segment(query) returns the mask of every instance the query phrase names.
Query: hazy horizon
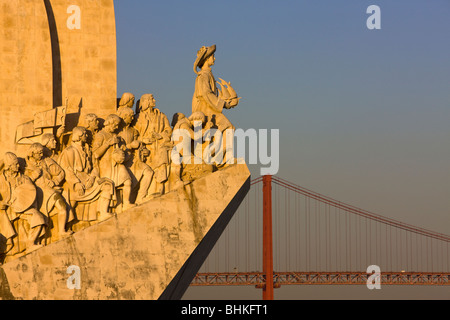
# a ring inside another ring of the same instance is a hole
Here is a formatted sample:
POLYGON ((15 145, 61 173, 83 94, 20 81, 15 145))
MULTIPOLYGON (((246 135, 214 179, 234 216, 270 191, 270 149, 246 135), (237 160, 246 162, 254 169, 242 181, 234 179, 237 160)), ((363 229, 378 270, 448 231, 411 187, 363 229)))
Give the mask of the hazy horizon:
MULTIPOLYGON (((450 116, 450 44, 448 40, 450 5, 448 1, 326 1, 234 1, 223 2, 174 0, 161 2, 129 0, 115 0, 117 38, 118 95, 131 91, 138 98, 145 93, 154 93, 158 107, 171 119, 175 111, 190 115, 195 76, 193 66, 197 51, 202 46, 217 45, 216 62, 212 69, 215 76, 230 81, 242 99, 237 107, 223 112, 237 128, 280 129, 280 170, 276 175, 302 186, 333 198, 390 218, 444 234, 450 234, 450 127, 448 123, 450 116), (373 3, 381 8, 381 30, 369 30, 365 24, 369 16, 365 10, 373 3)), ((291 299, 334 299, 366 297, 373 299, 430 299, 450 298, 450 293, 442 288, 418 287, 384 288, 375 293, 365 287, 295 287, 276 289, 274 298, 291 299)), ((185 297, 193 299, 261 297, 261 291, 250 288, 204 288, 190 288, 185 297)), ((260 165, 250 165, 253 179, 259 175, 260 165)))

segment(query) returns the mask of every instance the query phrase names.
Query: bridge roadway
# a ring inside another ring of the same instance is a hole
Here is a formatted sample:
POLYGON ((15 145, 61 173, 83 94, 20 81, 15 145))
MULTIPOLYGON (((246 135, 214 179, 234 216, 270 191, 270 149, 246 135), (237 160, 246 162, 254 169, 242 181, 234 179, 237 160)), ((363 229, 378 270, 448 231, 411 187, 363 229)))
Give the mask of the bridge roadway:
MULTIPOLYGON (((274 288, 280 287, 282 285, 366 285, 368 278, 372 275, 365 272, 273 272, 274 288)), ((225 286, 248 285, 253 285, 258 288, 263 288, 266 282, 264 272, 241 272, 225 273, 197 273, 190 286, 225 286)), ((450 285, 450 273, 430 272, 381 272, 381 285, 450 285)))

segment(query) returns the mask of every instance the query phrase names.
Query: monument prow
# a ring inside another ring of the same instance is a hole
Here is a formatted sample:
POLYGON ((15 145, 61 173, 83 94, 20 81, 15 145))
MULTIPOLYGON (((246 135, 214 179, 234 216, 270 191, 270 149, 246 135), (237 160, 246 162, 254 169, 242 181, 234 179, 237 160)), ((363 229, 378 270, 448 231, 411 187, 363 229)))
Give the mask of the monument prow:
POLYGON ((135 105, 135 96, 127 91, 117 100, 116 34, 113 1, 74 0, 70 4, 63 0, 28 1, 22 0, 0 0, 3 9, 0 14, 4 29, 0 36, 3 49, 0 53, 0 64, 5 70, 0 91, 0 129, 0 299, 177 299, 181 297, 248 191, 250 174, 246 165, 234 158, 233 141, 234 127, 222 111, 236 107, 240 99, 231 84, 221 79, 220 93, 211 69, 215 62, 216 45, 203 46, 198 50, 194 65, 196 77, 191 114, 175 113, 170 124, 166 114, 159 109, 153 93, 144 93, 135 105))
POLYGON ((0 298, 5 299, 45 300, 56 299, 60 300, 159 299, 180 299, 223 231, 250 188, 250 175, 247 165, 233 165, 200 178, 185 186, 125 211, 99 223, 79 231, 68 237, 31 252, 0 267, 0 298), (70 266, 80 269, 79 279, 73 277, 70 266), (70 286, 72 279, 79 282, 79 289, 70 286))

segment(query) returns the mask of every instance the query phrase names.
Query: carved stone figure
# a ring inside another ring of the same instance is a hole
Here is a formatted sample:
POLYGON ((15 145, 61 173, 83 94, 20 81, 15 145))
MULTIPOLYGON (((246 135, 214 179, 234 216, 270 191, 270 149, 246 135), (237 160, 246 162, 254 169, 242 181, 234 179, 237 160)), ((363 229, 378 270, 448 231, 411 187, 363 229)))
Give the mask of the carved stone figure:
POLYGON ((149 164, 154 172, 153 182, 151 186, 152 190, 151 193, 155 195, 163 194, 165 190, 164 184, 167 180, 170 173, 169 168, 170 160, 169 153, 172 148, 171 137, 172 133, 172 129, 168 120, 167 116, 154 106, 156 106, 154 96, 151 94, 144 94, 141 98, 139 103, 136 123, 135 127, 138 131, 140 135, 140 139, 146 144, 151 153, 149 164))
POLYGON ((150 166, 145 163, 150 154, 150 152, 140 140, 139 142, 139 131, 132 126, 134 118, 134 111, 130 108, 124 107, 118 109, 118 114, 122 121, 123 125, 119 135, 124 141, 129 155, 125 161, 125 166, 133 173, 132 194, 131 196, 137 205, 148 199, 148 193, 154 173, 150 166))
MULTIPOLYGON (((115 188, 121 188, 123 192, 121 199, 124 209, 131 207, 132 178, 124 163, 125 159, 117 162, 118 158, 113 158, 113 154, 116 149, 122 150, 126 149, 125 142, 121 137, 117 135, 117 132, 121 123, 121 118, 115 114, 111 114, 105 119, 104 128, 95 135, 92 148, 93 157, 98 161, 99 175, 103 178, 107 178, 114 182, 115 188)), ((116 153, 116 157, 121 157, 121 153, 116 153)))
MULTIPOLYGON (((4 159, 4 168, 0 176, 0 193, 1 197, 0 206, 0 210, 6 212, 10 221, 14 224, 15 230, 18 230, 18 240, 15 244, 15 253, 23 252, 24 250, 31 251, 41 246, 42 237, 45 233, 45 227, 47 223, 45 216, 37 209, 36 194, 36 188, 31 179, 20 171, 20 165, 17 156, 10 152, 6 152, 4 159)), ((14 235, 11 235, 12 230, 6 227, 6 236, 9 240, 14 235)), ((5 226, 6 225, 2 224, 2 233, 5 226)))
POLYGON ((186 164, 183 169, 182 176, 183 181, 192 181, 206 174, 210 173, 214 171, 214 166, 205 162, 205 159, 203 158, 204 152, 206 148, 210 142, 203 140, 205 134, 210 127, 211 123, 207 121, 207 117, 200 111, 192 113, 180 127, 181 128, 189 126, 190 130, 187 131, 190 132, 192 141, 191 150, 191 154, 187 155, 183 154, 183 157, 191 157, 190 163, 186 164), (196 133, 194 132, 197 130, 201 131, 197 134, 202 137, 202 143, 196 145, 194 141, 196 133))
POLYGON ((150 166, 146 162, 150 155, 150 151, 146 148, 145 144, 141 143, 140 147, 135 151, 135 155, 133 163, 131 168, 134 175, 138 183, 137 187, 138 189, 135 202, 137 204, 141 204, 152 198, 149 192, 152 180, 153 180, 154 172, 150 166))
MULTIPOLYGON (((13 226, 9 216, 7 212, 8 211, 8 207, 4 202, 8 203, 8 199, 3 198, 10 192, 4 188, 4 190, 0 190, 0 236, 0 266, 4 259, 6 254, 13 248, 14 244, 13 239, 17 234, 13 226)), ((1 173, 0 181, 4 180, 3 179, 3 172, 5 165, 4 161, 2 159, 0 162, 0 175, 1 173)), ((7 187, 5 184, 4 187, 7 187)))
POLYGON ((72 144, 63 150, 60 159, 60 166, 64 169, 66 182, 65 186, 65 197, 69 202, 73 208, 77 208, 77 216, 78 220, 87 221, 92 221, 97 220, 97 210, 99 213, 99 220, 103 220, 111 216, 109 210, 111 202, 115 194, 114 183, 112 180, 100 177, 98 168, 93 166, 92 155, 89 147, 86 143, 87 138, 86 129, 83 127, 76 127, 73 129, 72 144))
POLYGON ((66 226, 75 219, 73 213, 67 206, 65 200, 62 195, 62 183, 65 177, 64 171, 53 159, 44 156, 44 147, 39 143, 35 143, 30 146, 27 158, 25 172, 35 184, 38 190, 37 201, 37 208, 49 218, 57 214, 58 216, 58 233, 60 239, 74 233, 66 226))
POLYGON ((237 106, 239 99, 230 84, 222 80, 222 93, 217 89, 216 82, 211 69, 215 62, 215 57, 216 45, 208 47, 204 46, 198 50, 196 60, 194 64, 194 71, 197 75, 195 82, 195 89, 192 101, 192 112, 194 113, 200 111, 204 113, 208 122, 212 122, 222 133, 225 129, 234 128, 230 121, 225 116, 222 112, 224 108, 229 109, 237 106), (200 71, 196 70, 200 67, 200 71), (224 88, 225 84, 228 88, 224 88))
MULTIPOLYGON (((194 141, 194 136, 193 125, 189 119, 182 113, 178 112, 180 113, 175 113, 173 116, 171 125, 173 126, 173 133, 177 130, 186 130, 186 132, 191 141, 190 142, 194 141)), ((176 139, 176 138, 172 136, 172 141, 175 146, 177 144, 181 141, 181 137, 180 137, 176 139)), ((181 154, 182 157, 183 155, 183 150, 179 150, 181 154)))
POLYGON ((135 149, 139 147, 139 131, 132 126, 134 118, 134 111, 130 108, 119 108, 117 114, 122 120, 122 124, 121 129, 118 135, 123 139, 126 145, 127 149, 135 149))
POLYGON ((87 143, 91 148, 93 141, 94 137, 96 134, 100 129, 100 124, 99 119, 96 114, 90 113, 85 116, 86 129, 87 137, 87 143))
MULTIPOLYGON (((179 130, 185 130, 184 135, 182 134, 176 136, 172 135, 172 142, 174 146, 172 153, 172 158, 176 153, 177 158, 179 157, 178 163, 173 161, 172 160, 171 167, 171 171, 178 181, 182 181, 183 161, 183 157, 192 157, 191 153, 186 154, 186 150, 182 147, 183 139, 189 139, 188 143, 191 151, 192 149, 194 138, 194 134, 193 127, 191 123, 187 117, 182 113, 175 113, 172 119, 173 132, 175 133, 179 130)), ((187 183, 191 181, 186 181, 187 183)))

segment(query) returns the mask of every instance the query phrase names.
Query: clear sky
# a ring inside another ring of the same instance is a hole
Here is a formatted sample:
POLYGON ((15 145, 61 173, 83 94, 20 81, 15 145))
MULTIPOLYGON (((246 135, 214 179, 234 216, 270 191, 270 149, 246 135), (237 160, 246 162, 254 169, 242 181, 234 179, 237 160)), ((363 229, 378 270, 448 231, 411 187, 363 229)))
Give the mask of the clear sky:
MULTIPOLYGON (((446 0, 421 1, 413 0, 381 1, 302 1, 232 0, 228 1, 194 0, 163 1, 115 0, 118 56, 118 95, 128 90, 138 97, 145 93, 154 93, 158 107, 171 118, 176 111, 190 115, 195 76, 193 68, 197 50, 202 46, 218 45, 213 74, 230 82, 243 99, 235 109, 224 111, 237 128, 280 129, 280 169, 277 175, 307 188, 361 208, 434 231, 450 234, 450 40, 450 2, 446 0), (375 4, 381 8, 381 30, 369 30, 366 25, 368 6, 375 4)), ((319 289, 290 289, 288 298, 305 299, 305 292, 313 292, 309 296, 326 297, 319 289)), ((413 297, 428 297, 430 288, 408 288, 413 297)), ((217 288, 201 288, 189 297, 218 292, 217 288)), ((379 297, 390 299, 399 295, 381 290, 379 297)), ((256 164, 250 168, 255 179, 260 173, 256 164)), ((328 292, 340 293, 337 288, 322 289, 328 292)), ((244 288, 242 292, 254 292, 254 288, 244 288)))

